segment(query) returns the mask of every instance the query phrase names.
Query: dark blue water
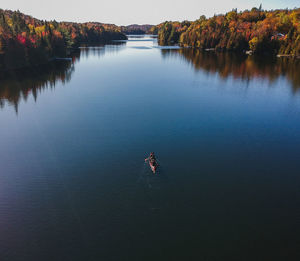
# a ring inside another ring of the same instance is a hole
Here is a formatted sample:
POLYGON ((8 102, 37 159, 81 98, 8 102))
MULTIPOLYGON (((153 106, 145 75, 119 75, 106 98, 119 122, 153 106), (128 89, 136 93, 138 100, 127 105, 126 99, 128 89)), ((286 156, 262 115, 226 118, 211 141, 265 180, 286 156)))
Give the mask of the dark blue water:
POLYGON ((300 61, 287 59, 246 57, 229 54, 203 53, 196 50, 158 47, 154 38, 130 38, 130 41, 103 46, 81 48, 80 53, 75 54, 72 61, 62 61, 25 72, 11 72, 1 76, 0 85, 0 261, 39 260, 48 261, 111 260, 299 260, 300 256, 300 74, 300 61), (151 150, 156 152, 160 165, 157 175, 153 175, 144 160, 151 150))

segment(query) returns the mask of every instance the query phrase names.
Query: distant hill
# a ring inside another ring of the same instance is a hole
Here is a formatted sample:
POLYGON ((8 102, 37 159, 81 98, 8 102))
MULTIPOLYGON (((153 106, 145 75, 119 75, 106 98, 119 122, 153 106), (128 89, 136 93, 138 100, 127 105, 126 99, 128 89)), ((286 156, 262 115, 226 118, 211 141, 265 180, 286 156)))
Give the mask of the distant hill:
POLYGON ((150 32, 150 30, 153 26, 154 25, 145 24, 143 25, 133 24, 131 25, 125 26, 121 26, 121 32, 125 33, 126 34, 146 34, 150 32))

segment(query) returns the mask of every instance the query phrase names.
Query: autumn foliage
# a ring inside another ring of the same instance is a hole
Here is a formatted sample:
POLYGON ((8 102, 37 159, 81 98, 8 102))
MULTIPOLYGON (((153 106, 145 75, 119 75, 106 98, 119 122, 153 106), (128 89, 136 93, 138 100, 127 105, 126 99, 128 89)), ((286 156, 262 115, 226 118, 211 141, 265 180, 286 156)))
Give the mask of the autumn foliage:
POLYGON ((245 51, 250 50, 256 53, 267 53, 300 56, 300 8, 291 10, 285 10, 265 11, 261 8, 252 8, 251 12, 248 10, 242 12, 238 12, 234 9, 224 15, 216 15, 210 18, 202 16, 197 20, 193 22, 183 21, 185 22, 165 22, 151 29, 153 32, 157 31, 160 45, 174 44, 178 44, 185 47, 193 47, 203 49, 213 49, 221 51, 227 50, 230 51, 245 51))
POLYGON ((120 28, 112 24, 90 23, 75 23, 50 21, 52 22, 42 21, 23 14, 18 11, 14 12, 7 10, 4 11, 0 9, 0 69, 18 68, 30 65, 35 65, 45 63, 55 56, 64 57, 74 49, 83 43, 105 43, 112 40, 122 40, 128 38, 120 30, 120 28))

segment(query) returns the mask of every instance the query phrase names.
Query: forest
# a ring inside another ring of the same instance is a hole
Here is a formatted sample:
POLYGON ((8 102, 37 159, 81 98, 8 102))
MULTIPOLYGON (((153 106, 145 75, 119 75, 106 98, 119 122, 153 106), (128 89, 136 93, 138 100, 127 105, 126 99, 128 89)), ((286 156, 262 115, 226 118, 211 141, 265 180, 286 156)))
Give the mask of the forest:
POLYGON ((4 10, 0 9, 0 70, 14 69, 46 63, 55 57, 64 57, 82 44, 99 43, 106 43, 112 40, 123 40, 127 39, 126 35, 122 32, 118 26, 111 24, 93 23, 95 22, 83 23, 60 22, 52 21, 44 21, 36 19, 30 16, 25 15, 18 11, 4 10))
POLYGON ((289 56, 300 56, 300 8, 289 10, 278 10, 266 11, 261 7, 239 12, 235 9, 225 14, 215 15, 209 19, 202 15, 198 20, 192 22, 188 21, 178 22, 165 22, 153 27, 150 31, 158 34, 159 45, 179 44, 180 46, 197 48, 205 50, 228 51, 236 51, 241 52, 250 51, 250 53, 263 54, 277 54, 289 56))
POLYGON ((236 8, 227 13, 207 18, 203 15, 195 21, 172 22, 168 21, 155 26, 143 25, 117 26, 113 24, 106 24, 93 22, 81 23, 49 21, 40 20, 24 14, 18 11, 0 10, 0 70, 14 69, 46 63, 56 57, 65 57, 82 44, 101 43, 106 43, 113 40, 127 40, 126 34, 158 34, 159 45, 177 44, 183 47, 191 47, 206 50, 248 52, 256 54, 275 54, 300 57, 300 8, 291 10, 277 10, 265 11, 261 7, 238 12, 236 8))

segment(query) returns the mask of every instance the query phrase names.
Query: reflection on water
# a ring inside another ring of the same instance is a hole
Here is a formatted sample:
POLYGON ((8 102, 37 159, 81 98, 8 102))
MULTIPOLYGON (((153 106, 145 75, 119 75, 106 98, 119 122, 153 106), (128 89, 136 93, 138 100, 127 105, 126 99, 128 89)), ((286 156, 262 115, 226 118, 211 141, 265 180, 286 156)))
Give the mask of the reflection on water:
POLYGON ((0 95, 3 108, 0 113, 0 260, 24 261, 141 260, 213 260, 217 261, 232 260, 254 261, 279 260, 300 260, 299 244, 300 224, 300 163, 298 157, 300 153, 300 95, 291 96, 291 88, 298 89, 297 61, 286 60, 260 61, 256 59, 225 54, 202 53, 195 50, 161 50, 148 38, 143 42, 130 38, 126 43, 82 48, 72 61, 62 61, 22 74, 13 73, 0 79, 0 95), (160 159, 157 175, 153 174, 143 158, 154 150, 160 159), (19 112, 17 117, 9 104, 14 105, 19 112))
POLYGON ((57 83, 61 82, 64 84, 70 81, 72 73, 74 72, 74 61, 66 61, 62 60, 62 61, 53 62, 43 66, 15 72, 14 71, 7 73, 0 78, 0 106, 2 109, 5 105, 7 103, 14 106, 17 113, 18 110, 18 105, 21 100, 27 101, 29 95, 33 96, 35 101, 37 99, 38 93, 45 89, 50 88, 54 88, 57 83))
POLYGON ((83 46, 80 48, 80 52, 73 53, 72 60, 59 60, 42 66, 31 68, 27 68, 23 70, 4 72, 0 72, 0 108, 4 108, 5 104, 14 106, 17 113, 18 111, 18 106, 21 101, 26 101, 31 94, 36 102, 39 93, 48 88, 54 88, 59 81, 64 84, 69 82, 73 73, 75 70, 75 64, 80 61, 80 58, 87 58, 90 56, 101 58, 106 52, 117 53, 125 47, 125 43, 118 42, 118 43, 109 44, 105 46, 101 45, 97 46, 83 46))
POLYGON ((213 74, 218 74, 221 78, 225 79, 232 77, 235 79, 240 79, 244 81, 249 81, 256 78, 259 78, 263 80, 267 79, 271 83, 281 77, 285 77, 290 82, 294 93, 300 88, 300 60, 296 59, 271 57, 262 57, 239 55, 232 53, 226 53, 204 52, 198 49, 191 49, 183 48, 185 49, 173 50, 162 50, 162 57, 177 56, 181 57, 186 61, 192 64, 196 70, 201 70, 213 74))
MULTIPOLYGON (((164 48, 160 50, 163 58, 180 57, 191 64, 197 70, 202 70, 211 74, 217 74, 225 80, 230 77, 247 81, 257 78, 264 80, 266 79, 271 83, 281 77, 285 77, 290 82, 294 94, 300 87, 300 61, 287 58, 272 58, 238 55, 231 53, 223 53, 205 52, 195 49, 173 49, 164 48)), ((145 38, 141 46, 135 42, 135 37, 130 36, 128 42, 115 42, 109 45, 89 46, 82 46, 79 52, 73 55, 72 62, 64 61, 55 62, 42 67, 20 72, 12 72, 0 75, 0 107, 3 108, 6 103, 14 105, 17 112, 18 104, 22 99, 25 101, 31 93, 36 101, 38 91, 49 87, 53 88, 58 81, 64 83, 69 81, 74 70, 76 61, 80 61, 80 58, 87 58, 92 55, 99 58, 103 57, 107 52, 116 53, 128 47, 133 48, 158 48, 155 44, 156 39, 152 37, 148 37, 146 41, 152 41, 152 43, 145 45, 145 38)))
POLYGON ((126 41, 122 40, 118 41, 115 41, 110 44, 102 45, 95 45, 91 46, 89 45, 82 45, 80 48, 80 54, 76 59, 76 60, 80 60, 80 57, 84 58, 88 58, 90 56, 98 57, 98 58, 103 56, 108 52, 112 53, 116 53, 122 50, 126 47, 126 41))

